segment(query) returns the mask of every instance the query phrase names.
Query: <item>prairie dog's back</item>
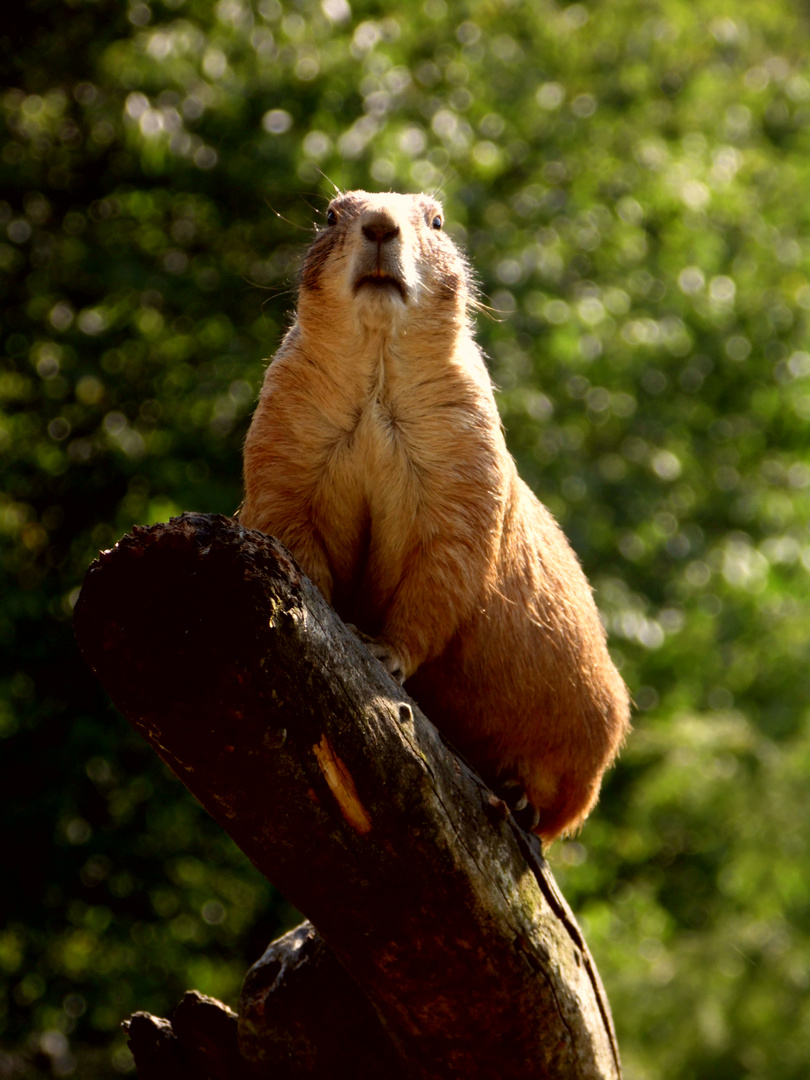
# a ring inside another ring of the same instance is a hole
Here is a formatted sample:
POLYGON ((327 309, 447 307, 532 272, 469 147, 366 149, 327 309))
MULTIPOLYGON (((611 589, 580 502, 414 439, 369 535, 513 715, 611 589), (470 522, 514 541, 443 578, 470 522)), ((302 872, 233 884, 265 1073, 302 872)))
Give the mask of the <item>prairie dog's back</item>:
POLYGON ((627 727, 627 692, 609 657, 589 586, 566 540, 550 516, 519 479, 505 445, 489 379, 469 323, 470 291, 467 264, 444 232, 441 205, 427 196, 350 192, 335 199, 303 262, 296 320, 268 371, 245 447, 246 498, 240 517, 244 524, 278 535, 341 614, 375 639, 371 649, 414 694, 430 716, 491 783, 516 779, 540 814, 538 831, 547 838, 579 825, 597 797, 602 773, 618 749, 627 727))

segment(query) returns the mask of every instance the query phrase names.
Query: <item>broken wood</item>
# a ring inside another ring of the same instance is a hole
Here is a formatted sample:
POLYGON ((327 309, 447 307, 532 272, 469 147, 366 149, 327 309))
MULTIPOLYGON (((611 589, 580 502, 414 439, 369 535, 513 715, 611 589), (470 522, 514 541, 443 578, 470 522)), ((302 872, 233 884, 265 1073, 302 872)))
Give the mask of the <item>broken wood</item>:
MULTIPOLYGON (((453 752, 408 696, 348 630, 278 542, 224 517, 187 514, 166 524, 134 530, 90 567, 75 613, 76 634, 84 655, 120 709, 269 880, 310 919, 331 950, 320 983, 337 1011, 353 994, 365 1010, 355 1038, 377 1047, 370 1075, 393 1075, 392 1062, 408 1077, 616 1078, 621 1074, 608 1003, 584 941, 542 858, 539 842, 516 826, 505 806, 453 752)), ((310 995, 300 992, 293 1013, 287 1007, 309 973, 292 963, 278 990, 279 1020, 273 1018, 274 991, 258 992, 255 968, 240 1010, 240 1052, 246 1060, 283 1063, 283 1075, 330 1075, 306 1063, 318 1027, 300 1017, 302 1038, 290 1037, 296 1009, 306 1010, 310 995)), ((287 959, 280 953, 265 966, 271 988, 287 959)))

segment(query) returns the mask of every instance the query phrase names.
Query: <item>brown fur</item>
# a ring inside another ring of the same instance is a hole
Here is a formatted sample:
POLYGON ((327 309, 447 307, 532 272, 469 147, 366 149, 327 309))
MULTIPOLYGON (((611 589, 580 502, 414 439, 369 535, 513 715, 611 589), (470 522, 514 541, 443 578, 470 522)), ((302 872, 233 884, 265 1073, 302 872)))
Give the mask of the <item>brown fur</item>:
POLYGON ((628 729, 628 693, 606 650, 605 637, 587 580, 559 527, 519 477, 504 441, 491 384, 468 321, 468 268, 441 226, 441 206, 429 197, 354 191, 335 198, 302 266, 297 317, 269 368, 245 446, 245 499, 240 521, 281 538, 339 613, 376 641, 375 652, 450 740, 491 784, 516 779, 540 814, 536 830, 546 840, 579 827, 598 797, 602 774, 615 756, 628 729))

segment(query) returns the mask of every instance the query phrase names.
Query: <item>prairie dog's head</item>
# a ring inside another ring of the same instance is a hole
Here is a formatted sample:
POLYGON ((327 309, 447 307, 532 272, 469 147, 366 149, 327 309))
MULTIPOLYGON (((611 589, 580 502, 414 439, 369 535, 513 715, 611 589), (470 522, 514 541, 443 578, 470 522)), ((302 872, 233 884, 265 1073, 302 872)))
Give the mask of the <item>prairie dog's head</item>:
POLYGON ((299 320, 328 318, 338 325, 350 318, 367 327, 424 325, 425 320, 464 320, 469 302, 468 275, 465 261, 443 229, 444 219, 441 204, 428 195, 378 194, 352 190, 333 199, 326 211, 326 224, 319 230, 304 259, 299 284, 299 320))

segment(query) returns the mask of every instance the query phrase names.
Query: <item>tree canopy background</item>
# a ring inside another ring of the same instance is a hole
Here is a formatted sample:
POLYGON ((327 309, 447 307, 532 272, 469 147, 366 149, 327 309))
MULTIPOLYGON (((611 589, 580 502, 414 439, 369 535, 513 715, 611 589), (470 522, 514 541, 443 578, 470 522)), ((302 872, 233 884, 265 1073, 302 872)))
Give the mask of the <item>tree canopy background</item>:
POLYGON ((808 841, 810 746, 810 350, 810 77, 805 6, 761 0, 613 0, 609 3, 426 0, 397 10, 368 0, 132 0, 33 0, 0 29, 4 76, 0 162, 2 577, 0 716, 4 861, 0 953, 2 1046, 32 1053, 41 1075, 99 1077, 132 1070, 118 1022, 138 1007, 165 1014, 188 986, 233 1002, 246 967, 295 916, 131 732, 84 669, 72 639, 71 610, 89 561, 126 531, 186 509, 232 513, 240 501, 240 450, 266 359, 275 350, 294 303, 295 264, 334 187, 440 191, 450 232, 469 253, 494 316, 478 318, 510 444, 526 479, 559 518, 591 577, 617 659, 636 701, 635 731, 582 835, 551 850, 552 867, 586 934, 609 993, 628 1080, 805 1079, 810 1058, 810 861, 808 841))

